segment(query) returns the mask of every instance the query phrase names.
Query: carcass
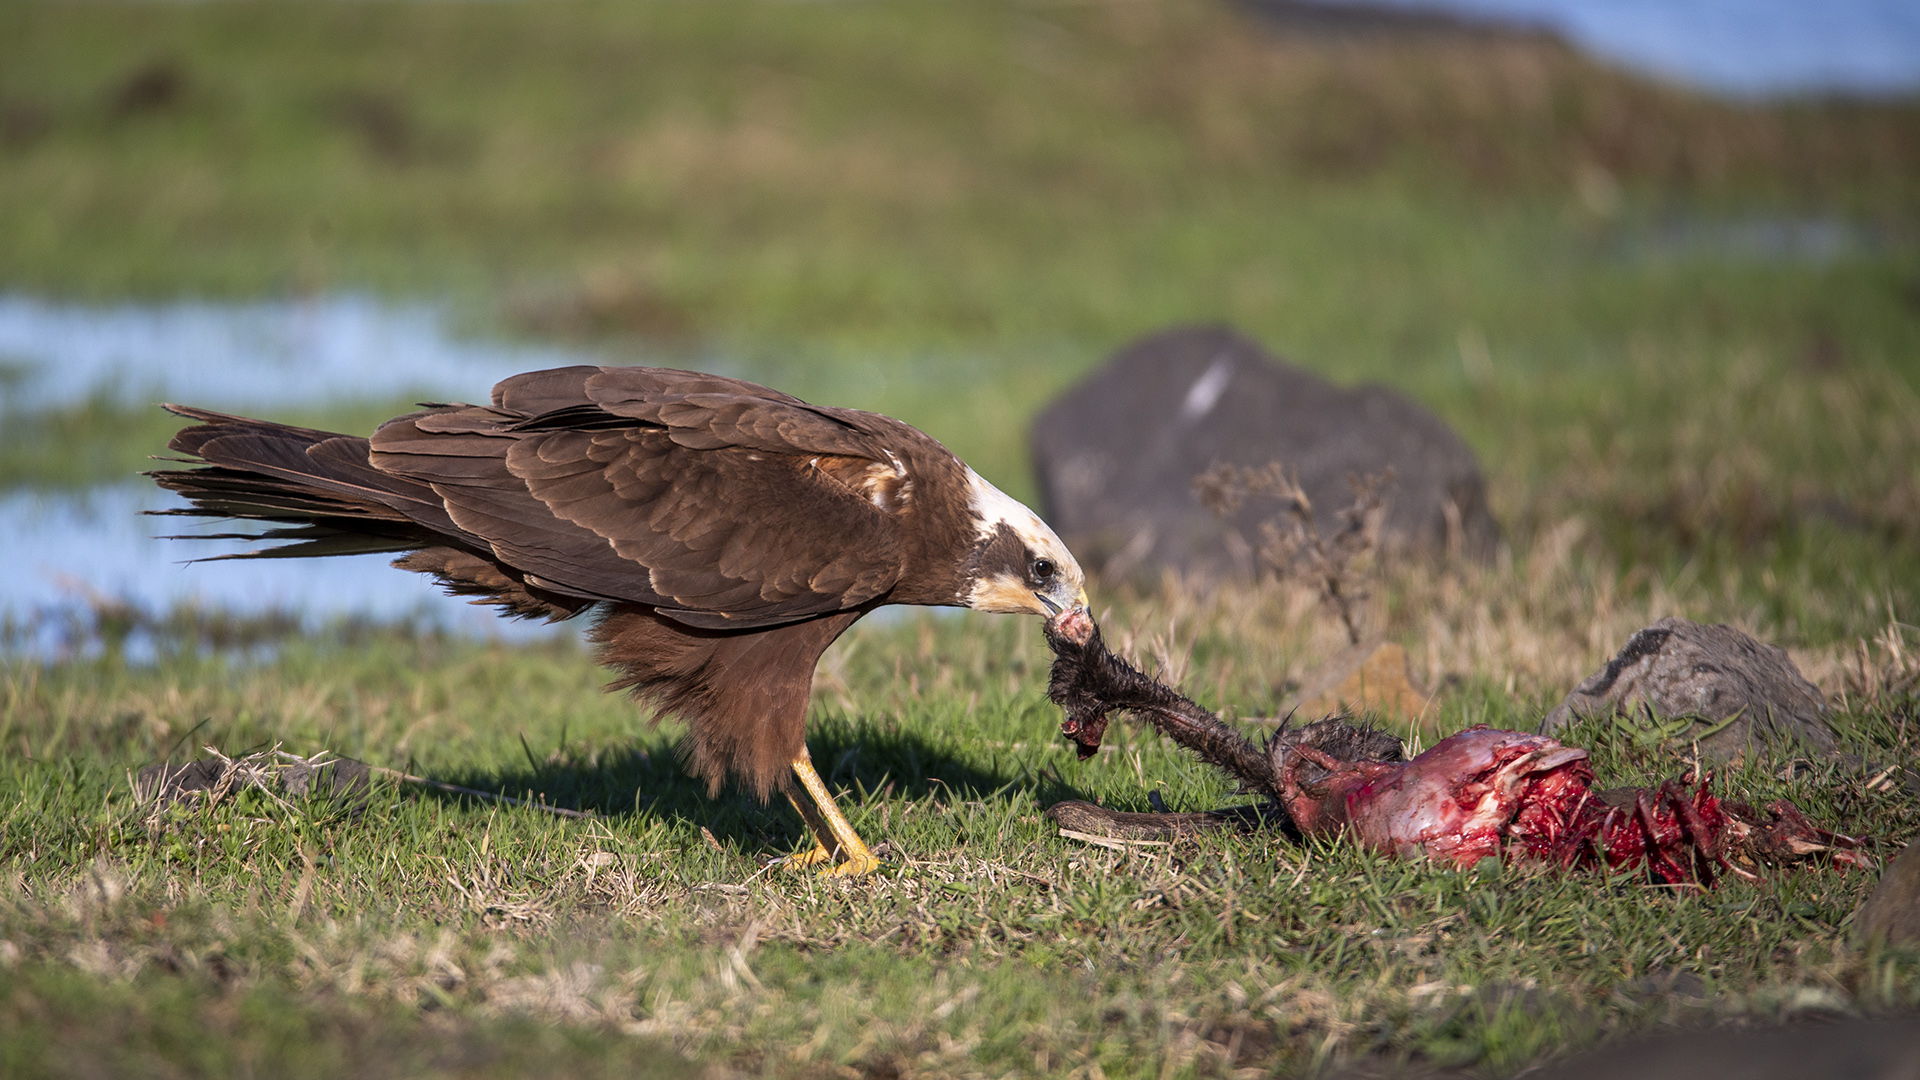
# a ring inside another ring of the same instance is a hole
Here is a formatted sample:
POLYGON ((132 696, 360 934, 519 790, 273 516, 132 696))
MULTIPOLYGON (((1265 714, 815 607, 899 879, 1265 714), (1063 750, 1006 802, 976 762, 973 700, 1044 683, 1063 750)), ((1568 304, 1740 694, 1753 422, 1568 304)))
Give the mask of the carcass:
MULTIPOLYGON (((1056 657, 1048 693, 1067 713, 1061 729, 1085 758, 1097 750, 1111 711, 1128 710, 1279 805, 1302 836, 1346 833, 1365 846, 1400 857, 1423 857, 1454 867, 1469 867, 1488 856, 1572 868, 1642 869, 1661 883, 1710 885, 1721 870, 1751 877, 1758 864, 1824 854, 1842 865, 1872 866, 1858 840, 1817 827, 1792 802, 1776 801, 1763 812, 1713 794, 1711 773, 1695 773, 1648 788, 1597 790, 1587 751, 1541 735, 1476 727, 1450 736, 1411 760, 1402 760, 1398 739, 1331 719, 1284 729, 1258 747, 1202 707, 1130 666, 1107 649, 1096 625, 1082 612, 1049 620, 1045 631, 1056 657)), ((1099 811, 1082 807, 1082 820, 1099 811)))

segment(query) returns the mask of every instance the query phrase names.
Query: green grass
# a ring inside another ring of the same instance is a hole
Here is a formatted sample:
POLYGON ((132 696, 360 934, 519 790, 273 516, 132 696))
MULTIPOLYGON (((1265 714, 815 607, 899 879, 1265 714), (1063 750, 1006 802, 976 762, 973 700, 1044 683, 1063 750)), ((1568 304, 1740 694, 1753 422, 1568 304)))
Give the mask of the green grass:
MULTIPOLYGON (((1666 613, 1735 623, 1781 645, 1840 702, 1848 748, 1874 761, 1908 759, 1920 605, 1920 104, 1725 103, 1636 80, 1540 40, 1323 40, 1268 32, 1211 3, 609 3, 0 3, 0 289, 109 302, 357 290, 445 300, 469 330, 571 342, 618 360, 717 366, 817 401, 883 410, 926 428, 1015 495, 1031 495, 1022 431, 1035 409, 1130 336, 1181 321, 1224 320, 1338 381, 1387 380, 1454 423, 1483 459, 1512 557, 1487 568, 1388 567, 1366 616, 1442 694, 1421 739, 1477 722, 1526 728, 1636 629, 1666 613), (1833 260, 1745 256, 1710 237, 1745 221, 1831 221, 1869 239, 1833 260)), ((1038 809, 1070 795, 1141 810, 1155 787, 1179 810, 1232 801, 1225 783, 1155 737, 1116 726, 1107 752, 1079 765, 1054 735, 1037 633, 1015 620, 929 619, 861 629, 831 653, 816 683, 812 751, 862 832, 890 848, 883 872, 854 884, 761 868, 801 840, 790 812, 702 796, 673 762, 673 730, 650 730, 570 645, 507 648, 353 625, 301 639, 288 622, 104 607, 74 623, 98 658, 0 659, 0 1070, 12 1074, 626 1074, 1178 1076, 1452 1067, 1501 1077, 1592 1042, 1658 1027, 1920 1008, 1916 957, 1850 946, 1847 921, 1872 875, 1800 869, 1703 895, 1516 869, 1455 874, 1266 834, 1108 852, 1054 836, 1038 809), (202 745, 335 753, 595 813, 588 823, 404 788, 383 788, 365 814, 246 798, 146 824, 128 803, 127 770, 202 745), (128 665, 130 636, 159 645, 154 664, 128 665)), ((1221 596, 1099 587, 1114 639, 1233 716, 1269 715, 1343 640, 1309 595, 1286 585, 1221 596)), ((0 417, 0 489, 81 487, 148 468, 174 421, 102 402, 0 417)), ((1720 779, 1748 802, 1783 796, 1889 852, 1915 832, 1916 796, 1827 766, 1789 781, 1755 762, 1720 779)), ((1687 754, 1581 729, 1607 783, 1676 774, 1687 754)), ((362 433, 408 404, 315 404, 277 419, 362 433)))
POLYGON ((35 965, 15 972, 0 993, 0 1015, 12 1035, 0 1048, 0 1064, 9 1075, 25 1077, 259 1075, 298 1077, 448 1077, 516 1075, 558 1067, 571 1076, 673 1078, 697 1073, 660 1041, 617 1036, 516 1017, 485 1024, 455 1021, 423 1011, 387 1009, 351 1001, 315 1003, 271 986, 222 990, 218 980, 148 979, 105 983, 79 969, 35 965))
MULTIPOLYGON (((1272 35, 1221 5, 955 5, 906 0, 820 10, 759 3, 306 6, 224 2, 185 9, 14 3, 4 11, 11 157, 3 186, 10 244, 0 270, 9 281, 111 293, 327 287, 340 281, 491 286, 579 278, 592 311, 704 335, 978 337, 983 331, 1079 340, 1203 313, 1287 324, 1356 286, 1401 309, 1400 282, 1435 300, 1432 265, 1469 263, 1527 282, 1529 267, 1481 255, 1527 215, 1471 220, 1485 190, 1546 217, 1610 212, 1616 187, 1632 209, 1697 195, 1752 208, 1837 208, 1908 227, 1920 138, 1910 106, 1731 106, 1633 81, 1544 43, 1391 42, 1370 48, 1272 35), (1453 203, 1451 228, 1430 210, 1453 203)), ((1425 306, 1417 301, 1376 322, 1387 341, 1425 306)))
MULTIPOLYGON (((0 961, 9 967, 0 1055, 29 1075, 69 1075, 81 1060, 167 1064, 182 1075, 295 1060, 313 1076, 351 1071, 357 1038, 374 1038, 424 1069, 507 1076, 529 1061, 609 1070, 656 1045, 684 1060, 746 1073, 984 1075, 1096 1071, 1112 1077, 1308 1071, 1355 1061, 1505 1074, 1604 1037, 1676 1023, 1770 1022, 1811 1013, 1900 1011, 1920 1006, 1916 957, 1850 947, 1847 921, 1874 875, 1804 867, 1702 893, 1527 869, 1447 871, 1269 833, 1109 851, 1057 837, 1038 810, 1066 796, 1143 810, 1154 787, 1177 809, 1231 802, 1230 786, 1169 744, 1128 725, 1088 764, 1073 760, 1038 689, 1046 656, 1024 620, 926 618, 857 633, 828 660, 811 727, 811 749, 861 831, 887 846, 883 870, 855 883, 763 866, 802 842, 796 817, 731 797, 708 801, 672 760, 672 731, 647 729, 624 702, 595 693, 598 672, 570 646, 512 649, 418 637, 288 639, 266 664, 188 648, 144 669, 109 660, 7 665, 0 773, 0 961), (198 744, 334 752, 595 813, 587 822, 382 783, 364 812, 322 801, 279 807, 255 793, 149 820, 129 802, 127 771, 198 744), (81 1015, 101 1017, 111 1038, 81 1040, 81 1015)), ((1760 762, 1721 773, 1722 790, 1755 803, 1783 796, 1888 854, 1920 819, 1920 797, 1831 765, 1786 781, 1760 762)), ((1685 747, 1649 747, 1595 724, 1576 732, 1606 783, 1648 782, 1685 768, 1685 747)), ((1847 748, 1875 760, 1905 760, 1912 698, 1893 697, 1846 714, 1847 748)), ((1436 731, 1475 721, 1530 725, 1536 689, 1512 695, 1482 681, 1447 697, 1436 731)), ((1205 687, 1248 636, 1219 639, 1187 681, 1205 687)), ((1245 714, 1261 703, 1234 693, 1224 704, 1245 714)))

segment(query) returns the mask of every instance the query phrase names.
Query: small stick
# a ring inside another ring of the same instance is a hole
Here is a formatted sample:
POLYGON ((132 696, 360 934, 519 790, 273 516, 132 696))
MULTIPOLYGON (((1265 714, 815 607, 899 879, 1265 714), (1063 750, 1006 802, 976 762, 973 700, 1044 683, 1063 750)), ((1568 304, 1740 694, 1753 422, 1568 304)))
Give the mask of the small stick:
POLYGON ((578 819, 591 819, 597 817, 593 813, 567 809, 421 777, 379 766, 368 766, 373 772, 399 780, 422 785, 445 791, 532 809, 554 815, 578 819))

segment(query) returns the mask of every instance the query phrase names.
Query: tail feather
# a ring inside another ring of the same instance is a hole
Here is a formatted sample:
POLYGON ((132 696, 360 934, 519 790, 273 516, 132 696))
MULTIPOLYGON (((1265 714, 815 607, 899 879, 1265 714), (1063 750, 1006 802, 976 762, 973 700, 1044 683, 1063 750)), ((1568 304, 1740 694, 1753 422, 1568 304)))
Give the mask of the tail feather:
POLYGON ((295 522, 333 516, 391 520, 402 523, 410 519, 386 505, 306 487, 278 478, 218 466, 194 470, 167 470, 150 473, 162 487, 179 492, 193 501, 193 507, 160 511, 156 514, 243 518, 295 522))
POLYGON ((169 443, 170 449, 207 464, 202 468, 154 470, 148 474, 161 486, 187 497, 191 506, 154 512, 189 517, 253 519, 293 526, 246 537, 257 541, 290 540, 294 543, 214 558, 252 558, 410 551, 437 542, 434 518, 446 518, 444 509, 425 484, 379 472, 369 464, 367 439, 169 404, 169 411, 201 422, 179 431, 169 443))
POLYGON ((168 445, 193 467, 148 472, 159 485, 187 497, 190 506, 150 512, 162 516, 258 520, 282 526, 257 533, 190 534, 176 539, 239 539, 280 544, 195 561, 405 552, 395 566, 432 575, 451 593, 500 607, 509 617, 567 619, 595 605, 591 599, 559 595, 525 581, 522 574, 497 560, 486 542, 456 525, 431 486, 372 466, 368 439, 168 404, 169 411, 200 422, 177 433, 168 445))
POLYGON ((249 432, 280 436, 310 444, 341 436, 336 433, 221 413, 189 406, 168 403, 160 406, 169 412, 193 420, 201 421, 200 425, 183 428, 168 442, 171 449, 198 457, 202 456, 200 448, 208 440, 218 437, 249 432))
POLYGON ((199 540, 222 539, 256 541, 279 540, 300 540, 295 543, 282 543, 274 547, 202 557, 188 562, 206 562, 239 559, 268 559, 411 552, 420 549, 419 539, 385 539, 372 535, 310 527, 305 529, 271 530, 261 534, 224 533, 220 534, 183 534, 163 536, 157 539, 178 539, 199 540))
MULTIPOLYGON (((442 504, 429 485, 380 471, 371 465, 367 438, 293 426, 168 404, 167 410, 202 423, 180 430, 169 443, 169 448, 215 466, 292 481, 299 489, 318 489, 391 508, 410 518, 409 510, 444 516, 442 504)), ((172 471, 153 475, 172 476, 172 471)))

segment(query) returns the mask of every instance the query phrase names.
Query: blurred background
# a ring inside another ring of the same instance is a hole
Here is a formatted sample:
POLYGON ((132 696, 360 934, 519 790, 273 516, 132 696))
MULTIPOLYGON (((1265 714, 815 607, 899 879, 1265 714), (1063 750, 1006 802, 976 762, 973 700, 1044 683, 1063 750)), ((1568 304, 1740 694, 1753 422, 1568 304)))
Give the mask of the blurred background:
POLYGON ((1827 643, 1914 616, 1920 573, 1920 13, 1901 1, 1475 0, 1371 6, 1260 0, 719 0, 712 2, 21 3, 0 4, 0 563, 7 647, 61 651, 193 608, 287 621, 413 620, 472 633, 515 632, 373 559, 181 566, 187 552, 137 511, 166 505, 137 475, 177 424, 153 405, 168 399, 360 433, 422 399, 483 400, 493 380, 522 369, 584 361, 701 367, 762 381, 814 401, 886 411, 928 430, 1017 497, 1033 497, 1024 430, 1037 409, 1132 338, 1176 323, 1227 323, 1334 382, 1384 381, 1437 411, 1479 454, 1514 559, 1528 560, 1544 540, 1629 593, 1680 586, 1787 643, 1827 643))

